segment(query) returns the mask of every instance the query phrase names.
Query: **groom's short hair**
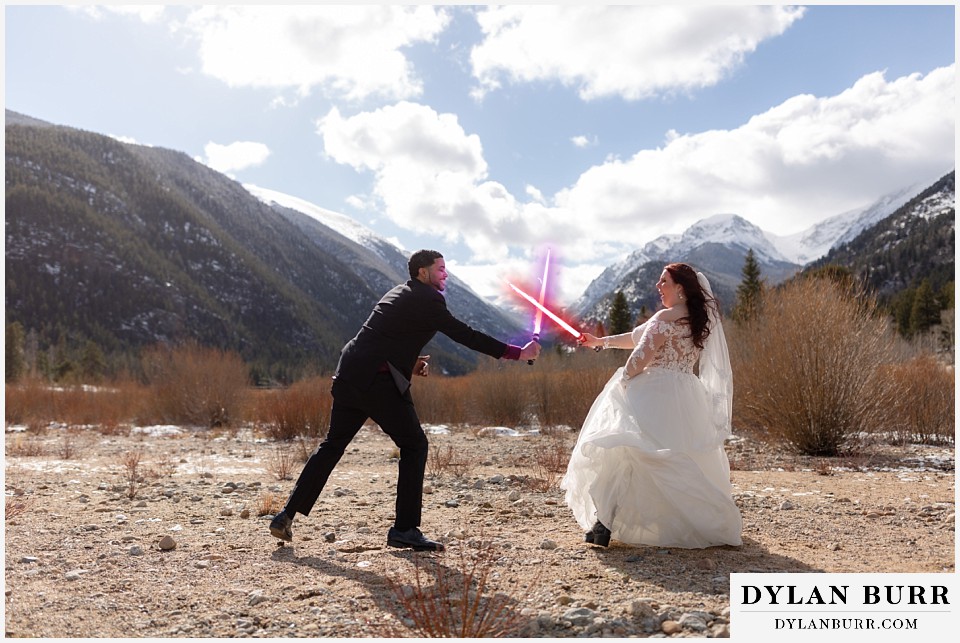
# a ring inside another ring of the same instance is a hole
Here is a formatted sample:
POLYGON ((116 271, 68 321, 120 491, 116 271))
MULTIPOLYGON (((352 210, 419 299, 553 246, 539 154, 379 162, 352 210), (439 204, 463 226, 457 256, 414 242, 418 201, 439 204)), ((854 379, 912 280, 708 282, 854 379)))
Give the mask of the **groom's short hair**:
POLYGON ((444 258, 440 252, 433 250, 422 249, 412 254, 408 261, 408 268, 411 279, 417 279, 420 268, 432 266, 436 259, 444 258))

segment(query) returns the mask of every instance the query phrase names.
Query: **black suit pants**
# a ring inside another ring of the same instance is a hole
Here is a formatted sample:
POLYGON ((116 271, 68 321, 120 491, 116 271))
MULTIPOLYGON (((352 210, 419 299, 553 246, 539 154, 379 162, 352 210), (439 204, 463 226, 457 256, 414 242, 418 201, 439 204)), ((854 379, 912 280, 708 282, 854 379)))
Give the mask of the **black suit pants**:
POLYGON ((287 512, 308 515, 319 496, 332 471, 343 455, 347 447, 368 418, 374 420, 386 434, 390 436, 400 451, 399 469, 397 487, 395 527, 402 530, 420 526, 423 482, 428 450, 428 443, 419 421, 410 393, 400 394, 389 373, 379 373, 368 391, 360 391, 345 382, 334 380, 332 391, 334 400, 328 434, 305 464, 286 506, 287 512))

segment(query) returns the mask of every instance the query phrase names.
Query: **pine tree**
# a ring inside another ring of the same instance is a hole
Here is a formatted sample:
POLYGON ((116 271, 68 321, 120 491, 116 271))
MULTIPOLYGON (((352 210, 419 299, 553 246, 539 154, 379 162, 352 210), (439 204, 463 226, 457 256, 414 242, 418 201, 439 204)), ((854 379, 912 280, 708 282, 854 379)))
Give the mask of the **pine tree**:
POLYGON ((731 312, 731 318, 737 322, 749 322, 758 314, 762 305, 762 299, 764 285, 760 277, 761 271, 751 247, 747 252, 742 270, 742 280, 737 289, 735 304, 731 312))
POLYGON ((26 365, 24 357, 24 331, 22 325, 18 322, 14 322, 6 325, 5 342, 5 382, 14 382, 20 379, 24 375, 26 365))
POLYGON ((612 303, 609 315, 610 334, 613 335, 625 333, 632 330, 630 310, 625 296, 622 290, 616 293, 612 303))
POLYGON ((910 314, 909 327, 911 335, 921 334, 940 322, 940 308, 933 290, 929 281, 925 279, 921 283, 916 292, 910 314))
POLYGON ((84 381, 99 382, 102 378, 106 370, 106 361, 103 353, 99 346, 93 341, 88 341, 85 345, 81 359, 81 370, 84 381))
POLYGON ((646 322, 651 316, 645 304, 642 304, 639 313, 635 322, 635 326, 639 326, 646 322))

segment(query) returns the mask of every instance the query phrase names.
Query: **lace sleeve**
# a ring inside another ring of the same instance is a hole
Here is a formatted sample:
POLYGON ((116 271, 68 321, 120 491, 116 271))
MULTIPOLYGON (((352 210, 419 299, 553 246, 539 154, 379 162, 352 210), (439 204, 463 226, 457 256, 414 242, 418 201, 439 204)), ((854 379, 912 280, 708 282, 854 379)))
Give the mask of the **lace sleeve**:
POLYGON ((662 333, 659 320, 651 319, 636 330, 642 329, 640 336, 624 367, 622 378, 626 380, 640 373, 653 358, 656 351, 665 339, 662 333))

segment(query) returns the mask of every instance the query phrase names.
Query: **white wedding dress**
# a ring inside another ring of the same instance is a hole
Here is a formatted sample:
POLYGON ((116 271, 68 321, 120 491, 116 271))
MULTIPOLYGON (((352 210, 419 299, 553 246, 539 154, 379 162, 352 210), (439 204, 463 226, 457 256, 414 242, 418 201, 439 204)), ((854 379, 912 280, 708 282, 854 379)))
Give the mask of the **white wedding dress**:
POLYGON ((722 326, 715 319, 702 355, 688 336, 689 328, 681 323, 652 320, 634 330, 631 339, 637 347, 645 333, 661 332, 666 338, 642 372, 623 381, 621 366, 607 383, 587 415, 560 488, 577 521, 586 532, 598 520, 611 530, 613 539, 630 544, 688 548, 741 544, 742 517, 732 498, 729 465, 722 445, 730 430, 732 383, 722 326), (699 358, 700 374, 693 373, 699 358))

